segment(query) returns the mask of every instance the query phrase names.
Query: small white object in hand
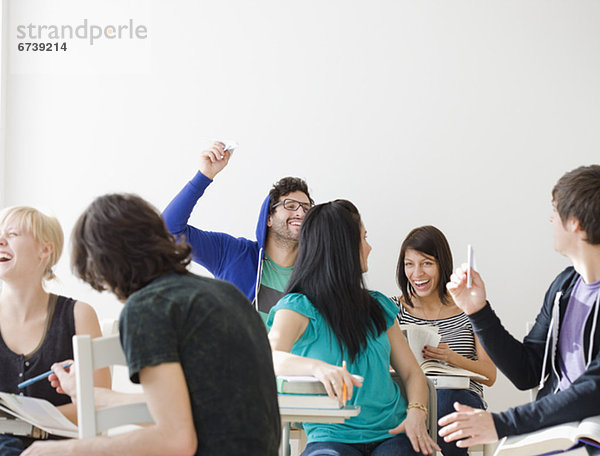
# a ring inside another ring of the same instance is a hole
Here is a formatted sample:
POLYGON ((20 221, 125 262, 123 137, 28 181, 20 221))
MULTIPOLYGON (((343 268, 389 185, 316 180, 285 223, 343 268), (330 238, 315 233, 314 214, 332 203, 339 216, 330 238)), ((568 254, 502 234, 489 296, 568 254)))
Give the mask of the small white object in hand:
POLYGON ((236 141, 228 140, 220 140, 224 145, 224 150, 230 152, 230 154, 234 152, 234 151, 239 145, 236 141))

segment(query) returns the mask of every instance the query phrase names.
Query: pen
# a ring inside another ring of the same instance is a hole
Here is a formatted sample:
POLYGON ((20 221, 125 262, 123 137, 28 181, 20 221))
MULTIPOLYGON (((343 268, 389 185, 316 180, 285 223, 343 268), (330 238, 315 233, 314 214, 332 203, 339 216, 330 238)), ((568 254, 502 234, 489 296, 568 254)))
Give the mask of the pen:
MULTIPOLYGON (((345 380, 343 384, 343 388, 342 401, 344 406, 346 405, 347 397, 347 386, 345 382, 345 380)), ((345 369, 343 370, 347 370, 347 367, 345 359, 344 361, 343 359, 342 366, 345 369)))
MULTIPOLYGON (((27 380, 18 384, 17 387, 20 389, 31 385, 37 382, 46 378, 54 372, 53 370, 49 370, 49 371, 27 380)), ((62 366, 65 369, 71 366, 72 364, 73 363, 68 363, 62 366)))
POLYGON ((472 286, 472 281, 471 270, 473 267, 473 249, 471 244, 468 245, 467 266, 468 266, 467 273, 467 279, 466 288, 470 289, 472 286))

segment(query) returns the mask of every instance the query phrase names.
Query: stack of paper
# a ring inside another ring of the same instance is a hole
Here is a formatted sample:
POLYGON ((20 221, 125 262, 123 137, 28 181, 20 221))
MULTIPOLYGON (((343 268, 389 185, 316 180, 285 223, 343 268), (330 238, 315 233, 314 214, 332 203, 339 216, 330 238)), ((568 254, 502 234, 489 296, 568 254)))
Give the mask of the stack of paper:
POLYGON ((411 324, 402 324, 400 327, 417 361, 421 365, 425 360, 422 354, 423 349, 425 345, 437 347, 441 339, 441 337, 438 332, 439 328, 436 326, 431 326, 411 324))

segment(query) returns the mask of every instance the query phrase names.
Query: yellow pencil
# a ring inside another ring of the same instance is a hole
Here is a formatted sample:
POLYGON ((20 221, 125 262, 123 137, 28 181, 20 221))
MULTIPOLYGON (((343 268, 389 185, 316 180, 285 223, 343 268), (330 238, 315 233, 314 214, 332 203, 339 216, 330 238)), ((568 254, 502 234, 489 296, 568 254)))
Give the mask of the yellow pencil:
MULTIPOLYGON (((343 384, 343 394, 342 401, 343 399, 343 404, 345 407, 347 400, 347 386, 345 382, 343 384)), ((342 366, 345 370, 347 369, 346 362, 347 361, 343 360, 342 366)))

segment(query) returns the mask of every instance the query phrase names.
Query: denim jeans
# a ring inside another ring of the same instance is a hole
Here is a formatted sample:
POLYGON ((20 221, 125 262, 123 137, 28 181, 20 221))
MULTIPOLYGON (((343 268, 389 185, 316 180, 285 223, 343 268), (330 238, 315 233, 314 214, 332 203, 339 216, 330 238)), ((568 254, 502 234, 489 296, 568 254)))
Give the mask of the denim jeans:
POLYGON ((596 447, 592 445, 586 445, 585 447, 587 451, 588 455, 595 456, 600 456, 600 448, 596 447))
MULTIPOLYGON (((481 397, 474 392, 466 389, 439 389, 437 392, 437 405, 438 419, 455 411, 453 405, 456 402, 476 408, 485 408, 481 397)), ((437 440, 444 456, 466 456, 468 451, 467 448, 457 448, 456 442, 445 442, 442 438, 438 436, 437 440)))
POLYGON ((405 434, 400 434, 382 441, 367 443, 350 443, 328 442, 313 442, 308 444, 301 456, 406 456, 415 456, 421 454, 414 451, 410 442, 405 434))
POLYGON ((12 435, 0 434, 0 456, 17 456, 21 454, 25 449, 25 445, 23 441, 19 438, 12 435))

